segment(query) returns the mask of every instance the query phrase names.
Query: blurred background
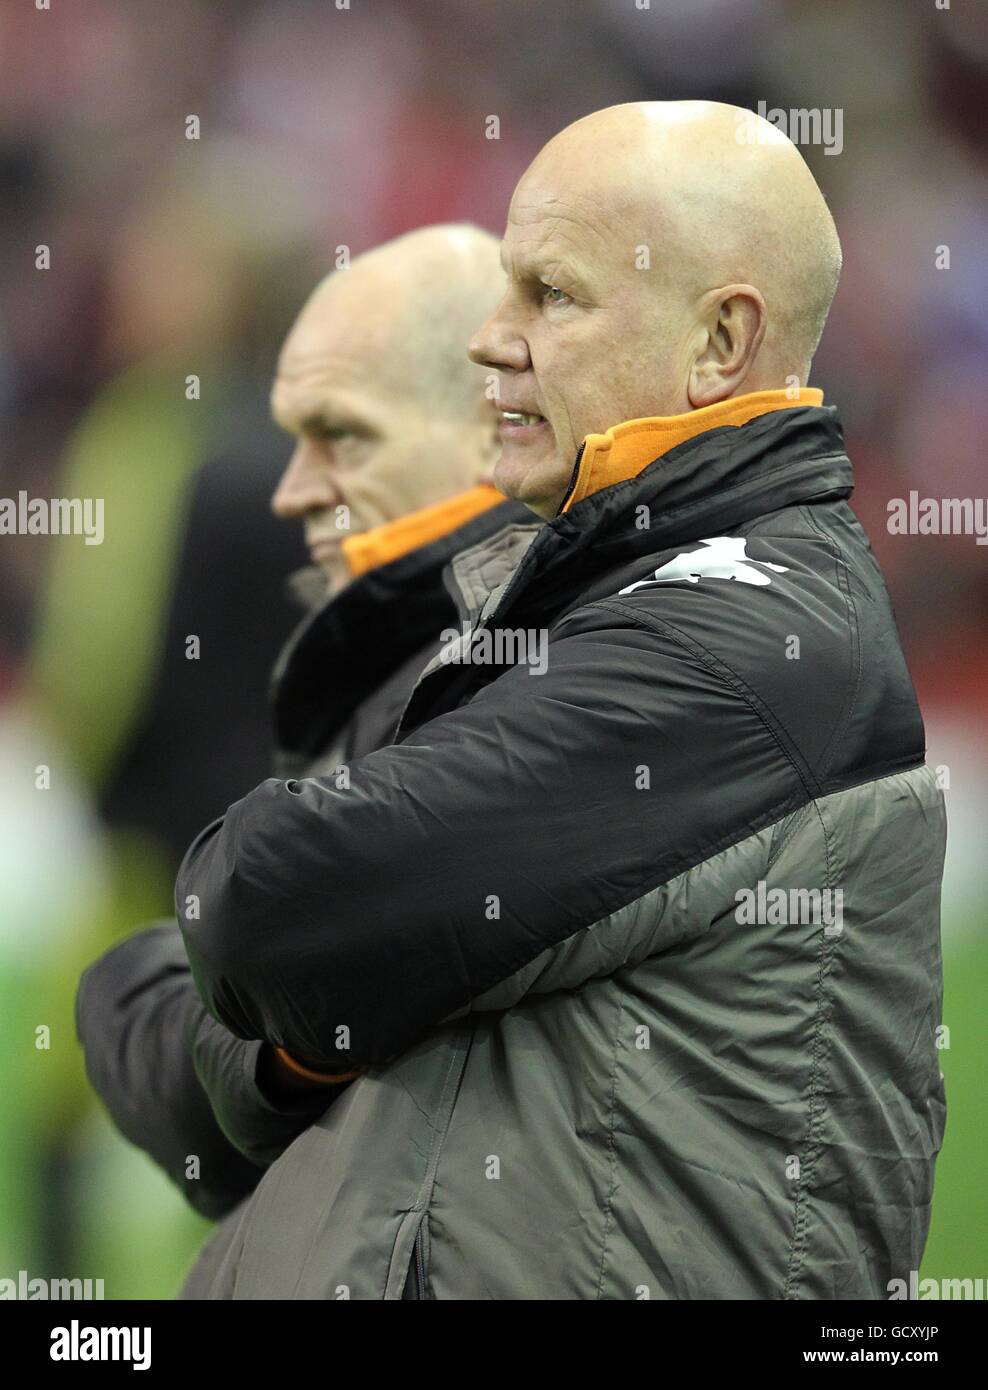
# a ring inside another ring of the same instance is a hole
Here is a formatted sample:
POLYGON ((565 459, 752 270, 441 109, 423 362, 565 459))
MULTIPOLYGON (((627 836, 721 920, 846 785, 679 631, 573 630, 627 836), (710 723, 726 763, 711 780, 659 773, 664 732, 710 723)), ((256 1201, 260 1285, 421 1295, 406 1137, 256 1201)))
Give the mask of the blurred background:
POLYGON ((930 760, 945 784, 950 830, 943 911, 948 1125, 923 1276, 986 1277, 986 817, 988 810, 988 549, 970 536, 889 536, 889 498, 986 496, 988 303, 985 128, 988 11, 955 0, 711 0, 353 0, 169 0, 54 0, 49 11, 23 0, 0 7, 0 496, 105 498, 106 539, 0 535, 0 1275, 103 1277, 107 1297, 170 1298, 209 1229, 151 1164, 116 1135, 86 1086, 72 1006, 80 970, 105 948, 152 917, 170 916, 176 862, 197 830, 269 773, 268 668, 298 615, 283 594, 284 577, 306 562, 300 529, 271 518, 267 501, 290 450, 267 420, 267 394, 280 342, 306 294, 345 245, 352 255, 422 223, 465 219, 500 232, 514 181, 546 138, 585 112, 624 100, 705 97, 758 107, 839 109, 844 149, 803 148, 835 212, 845 251, 844 277, 811 379, 841 411, 858 482, 853 502, 885 570, 926 721, 930 760), (201 658, 186 660, 187 635, 200 636, 201 658), (37 246, 50 247, 50 269, 36 269, 37 246), (188 116, 199 117, 199 139, 186 139, 188 116))

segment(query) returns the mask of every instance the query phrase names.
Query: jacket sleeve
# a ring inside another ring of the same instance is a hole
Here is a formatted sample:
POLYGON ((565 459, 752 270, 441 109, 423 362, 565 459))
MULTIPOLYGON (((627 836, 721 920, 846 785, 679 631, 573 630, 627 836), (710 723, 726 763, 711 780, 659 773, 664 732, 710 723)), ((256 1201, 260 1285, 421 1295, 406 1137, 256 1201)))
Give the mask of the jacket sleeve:
POLYGON ((543 675, 515 666, 483 688, 472 701, 421 726, 402 742, 353 763, 344 789, 332 777, 264 782, 199 835, 179 869, 176 901, 193 971, 207 1009, 240 1037, 269 1039, 318 1067, 380 1064, 487 994, 490 1007, 511 1004, 528 988, 576 987, 585 979, 636 962, 677 942, 688 926, 636 907, 648 892, 806 800, 806 786, 795 760, 784 756, 752 694, 697 642, 629 605, 612 601, 586 608, 566 621, 550 644, 543 675), (592 933, 602 921, 612 924, 606 939, 592 933), (564 967, 553 979, 547 951, 564 967), (500 1002, 495 987, 511 981, 500 1002))
POLYGON ((160 1165, 198 1213, 216 1220, 256 1187, 264 1169, 328 1105, 325 1095, 304 1096, 280 1106, 257 1085, 256 1072, 260 1043, 236 1039, 207 1013, 198 997, 177 923, 166 920, 139 931, 109 950, 83 973, 76 999, 76 1026, 90 1080, 122 1134, 160 1165), (198 1178, 191 1163, 198 1158, 198 1178))

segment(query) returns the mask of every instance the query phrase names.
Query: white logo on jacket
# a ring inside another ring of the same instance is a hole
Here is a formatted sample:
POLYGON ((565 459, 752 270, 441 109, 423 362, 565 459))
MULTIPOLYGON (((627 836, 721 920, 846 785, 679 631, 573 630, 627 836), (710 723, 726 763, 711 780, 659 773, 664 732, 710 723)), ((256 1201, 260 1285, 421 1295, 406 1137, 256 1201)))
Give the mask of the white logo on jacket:
POLYGON ((753 559, 747 556, 745 549, 746 539, 726 536, 700 540, 700 544, 708 549, 680 554, 654 572, 654 578, 639 581, 619 591, 620 594, 629 594, 642 587, 660 584, 680 582, 696 583, 702 578, 726 579, 759 586, 771 584, 771 578, 762 571, 766 569, 781 573, 787 572, 788 567, 753 559))

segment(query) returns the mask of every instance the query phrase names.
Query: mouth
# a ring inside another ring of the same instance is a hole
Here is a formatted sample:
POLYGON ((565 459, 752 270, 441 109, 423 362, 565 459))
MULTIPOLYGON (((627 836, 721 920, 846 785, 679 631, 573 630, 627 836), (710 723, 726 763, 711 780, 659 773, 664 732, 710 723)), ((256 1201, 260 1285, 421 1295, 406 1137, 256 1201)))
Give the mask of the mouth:
POLYGON ((502 409, 499 413, 500 417, 499 432, 503 438, 519 439, 536 437, 541 431, 548 429, 548 421, 541 414, 502 409))
POLYGON ((318 562, 326 557, 339 551, 341 540, 335 537, 316 538, 307 539, 307 548, 314 562, 318 562))

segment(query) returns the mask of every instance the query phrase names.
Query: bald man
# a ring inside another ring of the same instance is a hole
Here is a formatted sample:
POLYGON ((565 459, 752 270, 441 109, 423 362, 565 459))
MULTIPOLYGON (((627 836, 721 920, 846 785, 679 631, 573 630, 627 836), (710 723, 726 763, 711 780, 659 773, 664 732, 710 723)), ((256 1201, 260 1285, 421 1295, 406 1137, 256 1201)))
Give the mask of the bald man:
MULTIPOLYGON (((424 228, 366 254, 320 283, 300 312, 280 355, 271 397, 273 417, 296 442, 271 504, 277 516, 303 523, 313 565, 293 578, 312 608, 278 660, 272 694, 280 770, 331 770, 344 777, 346 764, 389 741, 415 678, 440 643, 441 630, 460 617, 442 574, 451 556, 512 525, 531 530, 525 508, 506 501, 488 482, 497 449, 495 410, 487 395, 487 377, 466 356, 465 345, 479 314, 492 309, 505 285, 495 237, 469 225, 424 228)), ((197 999, 177 924, 171 920, 137 932, 89 967, 80 986, 76 1017, 91 1080, 125 1136, 151 1154, 201 1214, 218 1218, 256 1185, 265 1167, 339 1093, 313 1089, 274 1048, 237 1040, 206 1014, 197 999)))
POLYGON ((693 412, 765 390, 787 390, 787 405, 799 399, 837 286, 841 263, 840 241, 824 198, 795 146, 771 124, 747 110, 710 103, 684 102, 617 106, 579 121, 549 143, 520 181, 511 203, 501 255, 511 282, 504 302, 471 343, 472 357, 502 372, 502 455, 496 472, 500 487, 548 519, 558 514, 583 441, 628 421, 693 412))
POLYGON ((829 211, 797 151, 764 121, 732 107, 694 102, 621 106, 585 118, 548 143, 515 189, 502 250, 509 289, 472 341, 473 360, 499 374, 502 448, 495 481, 545 522, 523 547, 492 539, 458 556, 449 577, 471 617, 420 677, 391 746, 352 763, 346 788, 320 777, 263 783, 196 838, 178 876, 175 902, 205 1006, 237 1036, 274 1043, 315 1086, 361 1071, 342 1097, 278 1160, 193 1273, 186 1295, 228 1299, 884 1299, 901 1295, 922 1257, 945 1111, 936 1040, 942 1007, 938 909, 946 819, 883 579, 848 501, 854 483, 836 412, 807 378, 837 280, 841 253, 829 211))
POLYGON ((478 304, 493 305, 503 284, 494 237, 468 225, 421 229, 357 258, 346 272, 330 274, 314 291, 285 340, 271 394, 272 418, 298 442, 271 504, 277 516, 304 521, 307 545, 333 593, 370 568, 378 556, 413 547, 405 540, 447 525, 449 497, 487 484, 487 489, 458 504, 460 512, 480 511, 502 499, 488 485, 497 452, 492 405, 485 393, 485 379, 463 351, 475 323, 478 304), (436 525, 416 514, 439 503, 436 525), (406 518, 393 532, 381 529, 406 518))

